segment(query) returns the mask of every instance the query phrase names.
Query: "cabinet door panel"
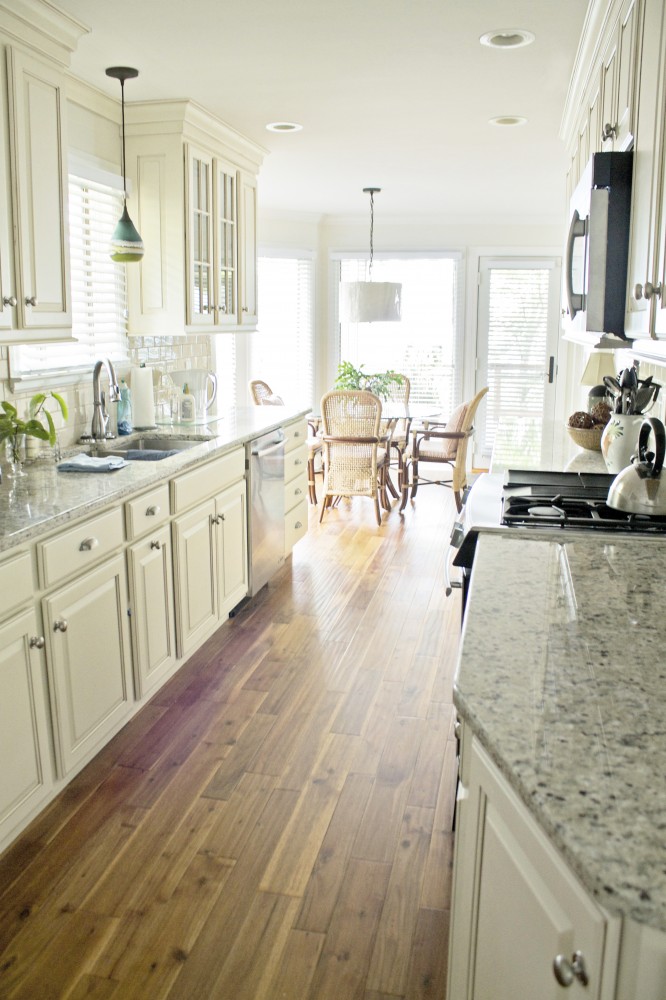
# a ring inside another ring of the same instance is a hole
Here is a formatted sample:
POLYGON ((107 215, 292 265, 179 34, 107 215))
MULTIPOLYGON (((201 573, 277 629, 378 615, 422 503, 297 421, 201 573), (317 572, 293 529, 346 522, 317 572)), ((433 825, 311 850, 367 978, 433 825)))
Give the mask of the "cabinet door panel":
POLYGON ((213 207, 212 190, 213 165, 211 157, 191 149, 187 151, 188 172, 187 239, 186 243, 188 278, 187 287, 188 321, 190 325, 212 326, 214 322, 213 286, 213 207))
POLYGON ((64 133, 64 99, 62 75, 48 65, 21 52, 9 50, 10 79, 12 84, 11 129, 15 158, 15 218, 21 279, 21 293, 18 304, 19 325, 27 329, 47 327, 71 327, 71 311, 69 297, 69 267, 66 144, 64 133))
POLYGON ((9 151, 6 140, 5 110, 7 106, 7 92, 3 56, 0 48, 0 112, 0 168, 2 175, 0 179, 0 329, 10 329, 14 324, 15 309, 5 299, 9 300, 17 295, 16 280, 13 265, 13 250, 11 238, 12 228, 10 170, 9 151))
POLYGON ((177 636, 179 657, 196 647, 201 638, 211 631, 217 621, 217 603, 213 531, 214 527, 215 506, 212 500, 173 521, 173 538, 174 546, 177 636))
POLYGON ((124 557, 118 556, 43 600, 43 607, 48 636, 51 686, 61 775, 66 774, 119 728, 133 703, 127 623, 127 593, 124 557))
POLYGON ((220 614, 228 613, 248 592, 248 566, 246 536, 246 485, 244 480, 216 499, 216 515, 218 519, 218 587, 220 598, 220 614))
POLYGON ((3 843, 3 832, 9 833, 47 794, 53 783, 44 662, 43 654, 30 647, 30 638, 39 634, 35 611, 31 609, 0 627, 0 681, 3 696, 0 700, 0 758, 4 763, 0 776, 0 848, 3 843))
POLYGON ((239 321, 242 326, 256 326, 258 317, 257 296, 256 236, 257 216, 257 185, 254 177, 241 173, 239 185, 240 195, 240 210, 239 214, 241 227, 239 238, 240 276, 240 293, 239 298, 240 310, 239 321))
POLYGON ((135 681, 137 697, 143 697, 158 685, 171 669, 176 660, 175 629, 173 599, 173 579, 169 528, 165 525, 142 542, 135 545, 128 551, 130 574, 130 591, 132 610, 132 631, 135 660, 135 681))

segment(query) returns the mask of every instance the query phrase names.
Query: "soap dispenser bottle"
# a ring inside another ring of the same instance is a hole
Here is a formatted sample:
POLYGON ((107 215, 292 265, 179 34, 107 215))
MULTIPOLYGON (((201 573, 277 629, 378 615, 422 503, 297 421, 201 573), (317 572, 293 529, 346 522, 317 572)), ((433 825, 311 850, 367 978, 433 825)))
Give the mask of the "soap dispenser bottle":
POLYGON ((117 414, 118 434, 123 436, 128 435, 132 432, 132 420, 131 397, 130 389, 126 382, 125 378, 121 378, 120 387, 120 398, 117 404, 117 414))
POLYGON ((187 382, 183 387, 183 393, 179 399, 180 422, 187 423, 194 423, 196 416, 196 401, 194 395, 189 392, 189 388, 187 382))

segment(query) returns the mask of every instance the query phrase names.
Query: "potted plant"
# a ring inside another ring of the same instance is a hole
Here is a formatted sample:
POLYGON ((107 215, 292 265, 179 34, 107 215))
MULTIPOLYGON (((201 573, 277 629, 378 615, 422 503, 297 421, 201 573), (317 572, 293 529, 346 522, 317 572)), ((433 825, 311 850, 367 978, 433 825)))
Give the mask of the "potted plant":
POLYGON ((17 407, 7 401, 1 401, 2 412, 0 412, 0 442, 6 441, 7 455, 14 475, 22 475, 22 440, 27 436, 50 442, 51 448, 56 445, 57 437, 56 430, 52 415, 46 407, 46 402, 50 398, 55 400, 64 419, 68 419, 68 408, 62 396, 55 392, 39 392, 30 399, 28 419, 19 418, 17 407), (40 418, 43 414, 46 424, 40 418))
POLYGON ((336 388, 347 390, 362 390, 369 391, 385 400, 389 397, 392 385, 403 385, 403 376, 391 370, 381 373, 370 374, 363 371, 363 364, 357 368, 347 361, 342 361, 339 365, 335 384, 336 388))

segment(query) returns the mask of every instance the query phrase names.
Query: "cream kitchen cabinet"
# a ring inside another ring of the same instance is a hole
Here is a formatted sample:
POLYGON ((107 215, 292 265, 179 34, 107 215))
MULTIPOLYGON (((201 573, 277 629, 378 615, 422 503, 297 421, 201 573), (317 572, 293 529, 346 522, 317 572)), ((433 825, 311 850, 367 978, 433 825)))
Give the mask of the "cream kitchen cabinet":
POLYGON ((36 545, 40 584, 45 592, 41 602, 46 641, 46 651, 58 774, 63 777, 79 767, 126 722, 133 709, 134 699, 128 620, 127 578, 123 545, 122 509, 114 508, 78 524, 36 545))
POLYGON ((165 484, 126 503, 125 507, 127 536, 130 541, 138 539, 128 546, 127 553, 130 605, 130 624, 136 697, 141 700, 161 686, 176 667, 175 617, 173 591, 172 547, 169 520, 169 484, 165 484))
POLYGON ((592 136, 593 149, 625 151, 630 148, 634 138, 636 102, 635 88, 640 49, 640 32, 643 0, 624 0, 614 29, 602 59, 601 70, 601 135, 592 136))
POLYGON ((619 920, 609 918, 583 888, 479 744, 464 729, 461 783, 457 821, 450 939, 448 995, 459 1000, 514 1000, 519 996, 556 1000, 567 986, 567 996, 598 1000, 608 1000, 615 996, 615 975, 619 944, 619 920))
POLYGON ((285 518, 285 556, 290 555, 295 544, 308 530, 308 466, 307 426, 305 420, 285 425, 285 498, 284 502, 285 518))
POLYGON ((172 526, 178 655, 182 656, 194 651, 245 596, 248 590, 247 519, 244 449, 239 448, 210 463, 176 478, 172 483, 172 508, 176 514, 172 526))
POLYGON ((45 642, 33 602, 34 585, 29 552, 18 552, 0 562, 0 590, 4 596, 0 625, 0 682, 3 688, 0 703, 0 759, 5 763, 0 774, 0 851, 4 848, 14 834, 47 800, 54 783, 45 659, 43 650, 45 642))
POLYGON ((127 106, 127 170, 133 188, 138 228, 147 244, 143 262, 128 275, 129 334, 164 335, 185 322, 189 331, 213 332, 256 328, 256 216, 257 174, 265 152, 190 101, 137 103, 127 106))
POLYGON ((9 343, 67 339, 71 334, 71 314, 68 227, 68 190, 64 74, 60 67, 11 45, 1 46, 4 65, 0 74, 0 99, 3 121, 0 130, 0 159, 3 175, 0 191, 0 342, 9 343), (5 148, 5 133, 10 140, 5 148))

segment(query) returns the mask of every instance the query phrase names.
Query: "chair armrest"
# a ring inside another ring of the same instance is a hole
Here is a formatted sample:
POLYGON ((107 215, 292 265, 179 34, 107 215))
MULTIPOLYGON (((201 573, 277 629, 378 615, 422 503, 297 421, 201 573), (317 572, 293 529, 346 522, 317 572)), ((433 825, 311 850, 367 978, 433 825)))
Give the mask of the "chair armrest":
POLYGON ((324 435, 322 440, 327 443, 369 444, 381 443, 383 439, 374 436, 366 437, 353 437, 331 436, 324 435))

